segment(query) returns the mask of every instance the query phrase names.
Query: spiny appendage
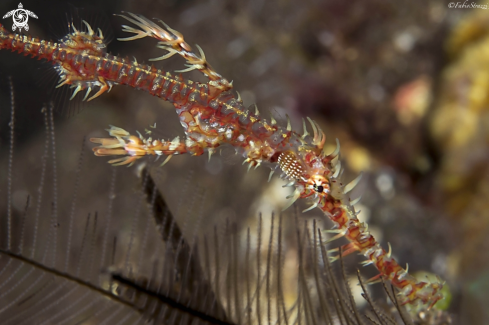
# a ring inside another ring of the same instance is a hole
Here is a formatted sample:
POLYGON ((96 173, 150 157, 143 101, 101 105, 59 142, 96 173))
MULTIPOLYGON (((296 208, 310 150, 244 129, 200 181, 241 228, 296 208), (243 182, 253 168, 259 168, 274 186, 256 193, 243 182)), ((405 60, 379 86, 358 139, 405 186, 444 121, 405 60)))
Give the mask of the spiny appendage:
POLYGON ((110 91, 112 87, 115 83, 98 74, 97 69, 86 69, 84 63, 94 58, 103 58, 106 54, 106 46, 102 32, 99 27, 97 35, 92 28, 84 19, 83 22, 88 30, 86 32, 79 30, 72 24, 71 25, 73 32, 67 35, 61 40, 59 46, 61 51, 66 50, 66 54, 60 53, 55 65, 55 69, 60 76, 60 81, 56 88, 60 87, 67 84, 74 90, 70 100, 74 98, 80 90, 87 90, 82 100, 90 101, 98 97, 106 91, 110 91), (88 98, 91 92, 96 87, 100 88, 92 97, 88 98))
POLYGON ((325 213, 335 224, 337 229, 326 231, 336 234, 325 242, 328 243, 343 237, 349 240, 349 244, 343 245, 341 249, 337 248, 330 250, 329 253, 336 253, 336 255, 330 256, 330 261, 333 262, 339 259, 339 253, 342 257, 358 251, 368 259, 361 263, 365 266, 373 264, 380 273, 365 282, 368 284, 380 283, 382 278, 391 282, 395 288, 399 290, 397 294, 399 303, 407 306, 410 311, 417 312, 423 309, 431 309, 443 296, 440 291, 443 287, 443 283, 439 280, 436 282, 426 281, 428 282, 419 281, 408 273, 408 267, 402 268, 392 256, 392 250, 390 245, 387 253, 370 233, 367 225, 357 219, 353 206, 340 205, 338 201, 330 201, 319 206, 325 213), (335 208, 325 208, 326 205, 335 206, 335 208))
POLYGON ((178 54, 186 59, 188 68, 176 72, 187 72, 193 70, 199 70, 210 80, 209 84, 214 87, 224 91, 232 89, 232 83, 227 80, 214 70, 208 62, 202 49, 197 45, 195 46, 199 49, 200 56, 192 52, 192 48, 185 42, 182 34, 166 25, 163 21, 159 21, 165 28, 159 26, 150 20, 142 16, 131 13, 126 13, 131 17, 119 15, 139 27, 139 29, 125 25, 123 25, 123 31, 136 34, 126 38, 119 38, 120 41, 129 41, 146 37, 151 37, 160 41, 157 47, 168 51, 168 53, 158 58, 150 59, 150 61, 164 60, 176 54, 178 54))
MULTIPOLYGON (((421 282, 412 276, 408 274, 408 269, 403 269, 392 256, 392 251, 390 245, 388 253, 384 250, 368 230, 368 226, 358 220, 357 213, 351 203, 344 204, 339 200, 330 199, 322 202, 319 206, 331 220, 335 223, 337 235, 333 237, 330 241, 340 238, 344 236, 350 243, 342 247, 341 254, 345 256, 357 251, 364 255, 368 260, 362 264, 367 265, 373 264, 380 273, 366 282, 373 283, 380 281, 381 276, 389 281, 399 290, 398 299, 402 305, 408 305, 410 310, 417 311, 423 308, 430 308, 443 297, 440 291, 444 285, 440 282, 421 282)), ((348 185, 343 187, 344 192, 350 190, 348 185)), ((337 255, 331 259, 334 260, 339 257, 337 255)), ((359 183, 355 179, 352 183, 359 183)))
POLYGON ((108 131, 111 138, 91 138, 90 141, 101 145, 92 149, 96 156, 116 156, 120 155, 125 157, 122 157, 108 161, 115 166, 126 165, 130 166, 137 160, 148 155, 157 156, 168 155, 162 166, 168 162, 173 155, 188 153, 195 155, 200 155, 204 152, 204 148, 194 141, 182 140, 178 136, 171 141, 160 140, 144 137, 138 132, 139 136, 135 136, 123 129, 111 125, 108 131))
POLYGON ((425 281, 419 281, 408 273, 408 265, 405 270, 398 264, 396 260, 391 257, 391 251, 390 244, 388 252, 381 248, 378 243, 366 250, 361 251, 368 259, 369 264, 374 264, 381 273, 368 281, 374 282, 381 277, 388 279, 394 286, 399 289, 398 296, 399 303, 407 306, 409 310, 416 312, 422 309, 431 309, 437 302, 443 298, 441 291, 443 287, 444 283, 440 280, 433 282, 428 279, 425 281))
POLYGON ((106 45, 104 42, 104 37, 102 32, 99 27, 96 34, 91 26, 85 20, 81 20, 86 27, 87 31, 78 30, 72 23, 70 25, 74 32, 68 34, 60 40, 60 48, 68 48, 77 51, 81 53, 86 54, 97 56, 101 56, 105 54, 106 45))
MULTIPOLYGON (((337 227, 337 235, 331 239, 333 240, 344 236, 350 243, 344 246, 341 252, 342 256, 350 254, 357 251, 364 255, 368 260, 363 265, 368 265, 373 264, 380 273, 366 282, 373 283, 380 281, 381 277, 389 281, 399 290, 398 295, 399 302, 403 305, 407 305, 409 309, 415 312, 427 307, 429 309, 438 301, 443 298, 440 291, 444 285, 441 281, 435 282, 425 282, 419 281, 408 273, 408 268, 403 269, 392 256, 392 251, 390 245, 388 253, 384 250, 368 230, 368 225, 358 220, 357 215, 351 201, 344 196, 343 200, 328 199, 323 202, 318 206, 334 222, 337 227), (341 201, 350 201, 351 202, 345 204, 341 201)), ((358 178, 345 186, 341 187, 344 194, 351 190, 353 186, 357 184, 359 180, 358 178)), ((337 255, 332 259, 337 259, 337 255)))

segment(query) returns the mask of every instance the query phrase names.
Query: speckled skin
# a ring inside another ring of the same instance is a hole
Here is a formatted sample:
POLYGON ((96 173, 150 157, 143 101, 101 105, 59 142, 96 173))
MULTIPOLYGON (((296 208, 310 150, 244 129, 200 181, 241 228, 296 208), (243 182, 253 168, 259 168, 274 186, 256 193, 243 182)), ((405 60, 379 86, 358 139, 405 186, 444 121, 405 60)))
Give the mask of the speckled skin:
POLYGON ((136 25, 139 29, 123 25, 125 31, 135 35, 124 40, 151 37, 161 40, 159 47, 170 52, 161 59, 178 54, 186 59, 190 70, 197 69, 209 78, 209 83, 193 82, 148 66, 106 54, 101 31, 97 36, 87 23, 87 32, 74 31, 58 44, 9 33, 0 24, 0 47, 52 62, 61 77, 61 85, 68 84, 75 88, 74 95, 82 90, 87 90, 86 99, 92 88, 98 86, 100 90, 88 100, 95 98, 114 85, 121 84, 146 91, 167 101, 174 105, 185 133, 185 139, 176 138, 170 141, 135 136, 120 128, 112 126, 109 130, 110 138, 91 138, 92 142, 100 145, 92 149, 97 156, 123 156, 109 161, 115 165, 127 165, 147 155, 165 155, 169 157, 180 154, 201 155, 205 152, 214 153, 216 148, 225 144, 232 145, 250 167, 265 164, 274 170, 279 169, 294 191, 290 198, 290 205, 300 198, 307 198, 313 202, 312 208, 319 208, 335 225, 336 239, 344 236, 351 242, 342 248, 343 256, 358 251, 368 259, 365 264, 372 264, 381 272, 370 281, 383 277, 390 280, 399 291, 399 302, 410 305, 412 310, 431 307, 442 298, 440 291, 443 285, 439 283, 420 282, 408 274, 380 245, 368 231, 366 225, 358 220, 353 205, 347 193, 356 185, 357 179, 344 187, 339 178, 341 167, 335 160, 339 152, 339 145, 331 155, 324 152, 325 137, 317 123, 308 119, 314 134, 309 134, 304 121, 304 135, 291 131, 290 122, 286 127, 278 126, 273 118, 269 122, 260 118, 258 110, 249 110, 244 107, 240 98, 232 92, 232 84, 212 69, 199 47, 200 56, 193 53, 181 34, 169 28, 164 29, 143 17, 128 13, 124 18, 136 25))

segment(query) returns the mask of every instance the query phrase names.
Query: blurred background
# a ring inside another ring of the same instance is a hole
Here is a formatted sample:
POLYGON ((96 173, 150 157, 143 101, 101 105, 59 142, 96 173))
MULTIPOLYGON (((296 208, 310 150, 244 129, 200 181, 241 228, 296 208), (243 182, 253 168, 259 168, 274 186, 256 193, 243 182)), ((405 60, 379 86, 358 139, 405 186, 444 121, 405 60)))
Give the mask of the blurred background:
MULTIPOLYGON (((363 171, 364 177, 352 196, 363 196, 358 208, 374 235, 386 247, 389 242, 400 264, 409 263, 409 271, 436 274, 448 282, 450 301, 447 307, 454 324, 488 324, 489 316, 486 306, 489 299, 489 146, 489 12, 482 9, 449 9, 447 1, 409 1, 245 0, 236 1, 210 0, 111 1, 25 1, 24 8, 34 12, 39 18, 30 18, 28 34, 46 39, 62 38, 67 32, 67 16, 75 12, 113 41, 107 47, 112 54, 137 58, 139 63, 164 54, 152 39, 122 42, 115 39, 124 36, 120 26, 128 23, 116 14, 126 11, 160 19, 183 34, 190 45, 200 44, 213 68, 234 84, 247 106, 256 103, 263 117, 271 114, 282 124, 287 113, 296 131, 302 131, 301 118, 308 116, 317 121, 325 133, 332 152, 337 137, 340 141, 345 182, 363 171)), ((109 123, 132 132, 141 131, 156 123, 155 136, 170 140, 183 133, 172 106, 143 92, 120 86, 89 103, 67 102, 69 89, 54 90, 57 78, 48 65, 16 54, 0 51, 0 158, 6 167, 9 147, 10 92, 9 75, 14 86, 16 114, 13 205, 22 212, 26 193, 35 194, 39 178, 44 141, 43 104, 54 99, 57 140, 56 146, 57 168, 67 176, 58 178, 60 211, 69 210, 73 200, 72 189, 82 145, 84 164, 77 206, 90 211, 106 209, 113 168, 106 164, 107 159, 93 157, 90 143, 81 144, 83 137, 104 136, 109 123)), ((175 216, 196 216, 185 221, 184 232, 195 235, 212 231, 214 225, 230 219, 242 230, 256 226, 256 215, 261 212, 265 218, 273 212, 280 213, 288 193, 277 175, 267 184, 269 169, 261 168, 247 172, 232 148, 223 148, 221 155, 214 155, 209 163, 206 157, 175 157, 163 168, 153 168, 152 173, 175 216)), ((122 211, 133 207, 135 168, 118 167, 115 191, 122 200, 114 209, 122 211)), ((172 72, 183 68, 184 60, 176 57, 154 63, 158 68, 172 72)), ((282 212, 285 221, 293 235, 294 211, 306 208, 299 202, 297 207, 282 212)), ((6 203, 7 173, 2 168, 0 193, 2 209, 6 203)), ((17 8, 18 1, 1 1, 0 14, 17 8)), ((198 72, 184 73, 184 78, 206 82, 198 72)), ((353 271, 362 258, 349 257, 345 261, 353 271)), ((299 215, 306 219, 321 218, 318 210, 299 215)), ((376 275, 372 267, 363 269, 366 277, 376 275)), ((5 28, 10 31, 12 20, 1 20, 5 28)))

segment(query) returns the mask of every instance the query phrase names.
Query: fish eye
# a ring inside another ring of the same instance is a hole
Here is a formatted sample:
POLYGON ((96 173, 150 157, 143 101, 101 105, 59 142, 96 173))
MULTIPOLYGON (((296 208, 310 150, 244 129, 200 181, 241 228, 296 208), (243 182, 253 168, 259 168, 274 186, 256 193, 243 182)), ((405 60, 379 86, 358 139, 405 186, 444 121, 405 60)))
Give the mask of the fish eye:
POLYGON ((313 184, 313 187, 316 192, 321 193, 324 191, 324 187, 322 185, 318 186, 316 185, 318 184, 313 184))
POLYGON ((330 190, 328 180, 324 179, 324 177, 316 177, 312 176, 308 181, 312 189, 319 195, 324 196, 328 194, 330 190))

